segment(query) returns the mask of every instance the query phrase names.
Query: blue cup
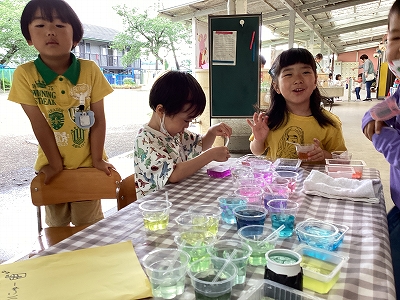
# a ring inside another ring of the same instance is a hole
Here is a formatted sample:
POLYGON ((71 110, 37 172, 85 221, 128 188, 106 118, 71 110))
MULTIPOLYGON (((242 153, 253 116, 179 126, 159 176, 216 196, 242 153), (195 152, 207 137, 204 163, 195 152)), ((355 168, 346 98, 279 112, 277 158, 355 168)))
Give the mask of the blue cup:
POLYGON ((290 237, 293 233, 296 215, 299 207, 298 203, 294 201, 286 199, 274 199, 267 202, 267 206, 271 217, 272 227, 277 230, 281 225, 285 225, 285 227, 280 233, 280 237, 290 237))
POLYGON ((219 205, 222 210, 222 212, 221 217, 224 222, 228 224, 236 224, 236 219, 234 214, 233 211, 234 208, 245 205, 248 201, 247 197, 232 194, 230 195, 222 196, 218 197, 218 199, 219 205))
POLYGON ((246 204, 248 205, 239 206, 233 209, 233 212, 235 216, 237 223, 237 228, 238 230, 243 227, 245 226, 254 225, 264 225, 267 213, 269 212, 262 206, 258 205, 254 205, 246 204))

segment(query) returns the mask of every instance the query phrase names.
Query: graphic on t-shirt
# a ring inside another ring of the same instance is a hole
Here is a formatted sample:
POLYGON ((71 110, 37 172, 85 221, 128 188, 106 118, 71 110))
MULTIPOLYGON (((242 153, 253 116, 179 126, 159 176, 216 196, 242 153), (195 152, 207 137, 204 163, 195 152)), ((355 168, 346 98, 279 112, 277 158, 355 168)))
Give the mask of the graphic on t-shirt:
POLYGON ((90 100, 91 88, 88 84, 84 83, 80 84, 78 84, 71 88, 70 93, 71 96, 75 99, 79 101, 80 101, 81 97, 84 97, 85 100, 90 100), (89 98, 89 99, 86 98, 90 97, 89 98))
POLYGON ((63 146, 67 146, 68 144, 69 135, 65 132, 54 132, 55 139, 58 147, 63 146))
POLYGON ((51 127, 55 130, 59 130, 64 124, 64 115, 61 109, 57 109, 53 110, 49 110, 48 119, 49 117, 51 127))
POLYGON ((76 148, 80 148, 84 146, 85 142, 85 130, 77 127, 75 127, 75 128, 71 130, 71 133, 73 144, 72 146, 76 148))
POLYGON ((295 146, 286 142, 287 141, 294 143, 304 144, 304 132, 302 128, 295 126, 289 126, 285 131, 280 140, 278 144, 277 153, 277 157, 294 158, 298 158, 295 146))

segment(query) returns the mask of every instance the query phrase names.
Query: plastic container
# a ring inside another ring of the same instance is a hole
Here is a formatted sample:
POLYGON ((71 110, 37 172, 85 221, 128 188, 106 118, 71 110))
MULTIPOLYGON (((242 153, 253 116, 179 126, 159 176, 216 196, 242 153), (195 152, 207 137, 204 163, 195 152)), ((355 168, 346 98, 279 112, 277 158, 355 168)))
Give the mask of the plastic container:
POLYGON ((303 288, 311 290, 321 294, 325 294, 329 292, 331 288, 335 285, 340 275, 340 271, 345 262, 349 259, 345 257, 332 252, 306 245, 299 245, 294 251, 300 254, 302 258, 301 266, 303 270, 303 288))
POLYGON ((345 225, 341 225, 328 222, 311 218, 304 221, 300 222, 296 225, 295 231, 298 237, 299 241, 308 245, 311 246, 331 251, 337 250, 342 243, 346 232, 348 231, 349 227, 345 225))
POLYGON ((238 300, 256 300, 275 299, 284 300, 288 299, 305 300, 321 300, 321 298, 307 294, 307 293, 297 290, 275 282, 267 279, 263 279, 265 280, 260 280, 248 290, 241 295, 238 300))
POLYGON ((363 178, 362 177, 363 171, 364 166, 367 166, 365 162, 361 160, 354 160, 334 159, 326 159, 326 164, 332 166, 343 166, 350 167, 354 168, 354 172, 352 176, 352 178, 359 179, 363 178))
POLYGON ((281 170, 296 171, 299 167, 302 161, 299 159, 280 158, 279 158, 274 162, 273 166, 275 167, 275 170, 281 170))
POLYGON ((348 178, 352 179, 354 177, 352 176, 357 176, 357 174, 354 168, 350 166, 334 165, 326 165, 325 168, 326 173, 330 176, 334 178, 348 178))
POLYGON ((231 175, 231 171, 229 167, 230 166, 215 166, 207 169, 207 173, 210 177, 217 178, 223 178, 231 175))

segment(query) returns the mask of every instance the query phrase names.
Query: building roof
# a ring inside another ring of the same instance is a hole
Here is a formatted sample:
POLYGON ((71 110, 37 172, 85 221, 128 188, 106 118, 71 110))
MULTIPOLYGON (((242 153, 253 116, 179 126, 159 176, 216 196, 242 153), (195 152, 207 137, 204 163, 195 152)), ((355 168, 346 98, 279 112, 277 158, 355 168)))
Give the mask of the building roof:
MULTIPOLYGON (((313 41, 315 46, 324 41, 326 48, 330 48, 333 52, 340 53, 369 48, 377 47, 387 29, 387 15, 394 0, 247 0, 247 14, 262 14, 262 24, 269 28, 276 36, 276 38, 262 42, 262 46, 287 44, 290 26, 289 17, 291 12, 295 12, 294 42, 304 45, 313 41)), ((208 15, 227 15, 227 0, 188 0, 189 3, 161 10, 159 13, 170 18, 174 21, 188 21, 193 17, 200 21, 208 22, 208 15)))
POLYGON ((119 33, 119 31, 111 28, 103 27, 95 25, 87 24, 83 24, 84 31, 83 38, 85 40, 90 40, 102 42, 112 42, 117 34, 119 33))

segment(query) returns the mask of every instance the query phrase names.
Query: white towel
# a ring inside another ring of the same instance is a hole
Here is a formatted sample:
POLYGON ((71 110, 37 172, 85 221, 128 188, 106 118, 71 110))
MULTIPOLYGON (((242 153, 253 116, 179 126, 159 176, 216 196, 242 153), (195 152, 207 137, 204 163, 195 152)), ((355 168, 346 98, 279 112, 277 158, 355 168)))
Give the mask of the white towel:
POLYGON ((306 194, 321 196, 328 198, 348 200, 357 201, 361 201, 371 203, 380 203, 374 192, 373 181, 369 179, 359 180, 344 178, 333 178, 326 174, 313 169, 304 182, 303 187, 303 192, 306 194))

